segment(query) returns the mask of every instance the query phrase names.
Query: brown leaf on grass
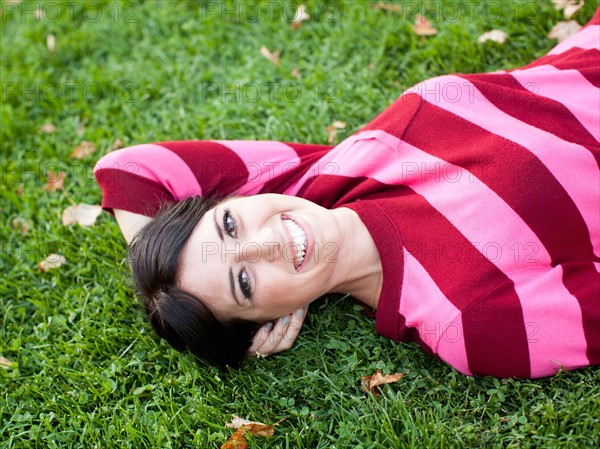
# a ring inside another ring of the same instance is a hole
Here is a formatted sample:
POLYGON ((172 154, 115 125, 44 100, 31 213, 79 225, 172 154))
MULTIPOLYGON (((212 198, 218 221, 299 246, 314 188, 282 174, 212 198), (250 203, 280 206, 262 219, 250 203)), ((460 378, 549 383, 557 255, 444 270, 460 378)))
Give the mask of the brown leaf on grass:
POLYGON ((41 131, 48 134, 54 133, 56 130, 56 126, 51 123, 45 123, 40 127, 40 131, 41 131))
POLYGON ((86 141, 82 141, 73 151, 70 156, 71 158, 82 159, 92 154, 96 151, 96 146, 94 143, 86 141))
POLYGON ((250 424, 242 426, 242 427, 247 429, 250 433, 256 436, 268 437, 272 437, 274 434, 274 427, 269 425, 259 424, 250 424))
POLYGON ((348 125, 344 122, 340 121, 334 121, 332 124, 326 127, 326 130, 328 134, 328 143, 332 145, 335 141, 337 136, 337 130, 339 129, 343 129, 348 125))
POLYGON ((247 441, 244 436, 246 429, 243 427, 238 428, 234 434, 232 434, 228 441, 224 443, 221 447, 221 449, 247 449, 248 445, 247 441))
POLYGON ((52 269, 58 268, 59 267, 66 263, 66 259, 64 256, 56 254, 50 254, 47 258, 38 263, 38 270, 42 272, 46 272, 52 269))
POLYGON ((382 375, 381 370, 377 370, 376 374, 369 376, 361 376, 361 389, 366 392, 372 392, 375 396, 379 396, 379 385, 394 383, 401 379, 404 374, 402 373, 390 374, 382 375))
POLYGON ((417 14, 416 16, 415 23, 413 26, 413 30, 417 35, 422 36, 428 36, 437 34, 437 29, 433 28, 431 24, 424 16, 417 14))
POLYGON ((553 3, 556 10, 560 10, 564 9, 564 8, 569 1, 570 0, 551 0, 552 4, 553 3))
POLYGON ((50 52, 52 52, 55 50, 55 46, 56 40, 54 35, 53 34, 49 34, 46 38, 47 47, 50 52))
POLYGON ((16 5, 22 2, 22 0, 5 0, 5 2, 7 5, 12 4, 12 5, 16 5))
POLYGON ((42 19, 44 16, 44 10, 37 8, 36 8, 33 13, 34 18, 40 20, 38 19, 42 19))
POLYGON ((326 127, 326 130, 328 134, 328 142, 330 145, 334 143, 336 139, 337 135, 337 129, 331 125, 330 125, 326 127))
POLYGON ((14 365, 15 364, 11 361, 2 356, 0 356, 0 368, 7 369, 9 369, 13 367, 14 365))
POLYGON ((65 173, 62 171, 56 174, 53 171, 49 170, 47 172, 47 183, 42 187, 46 190, 50 192, 55 192, 56 190, 60 190, 64 191, 64 187, 65 173))
POLYGON ((576 33, 582 27, 576 21, 572 20, 573 21, 562 21, 555 24, 549 33, 547 37, 551 39, 557 39, 559 44, 576 33))
POLYGON ((382 2, 380 2, 372 5, 371 6, 372 9, 376 9, 387 10, 395 12, 401 12, 401 7, 398 5, 387 4, 382 2))
POLYGON ((299 69, 295 68, 294 67, 291 71, 291 75, 296 78, 299 79, 301 76, 299 69))
POLYGON ((242 426, 250 425, 255 424, 263 426, 267 425, 263 423, 246 420, 234 414, 232 416, 233 418, 231 422, 224 425, 227 426, 225 427, 237 429, 242 426))
POLYGON ((310 15, 306 12, 306 7, 304 4, 300 4, 296 10, 296 12, 291 24, 292 29, 296 30, 300 28, 302 22, 309 19, 310 15))
POLYGON ((272 52, 265 46, 263 44, 260 49, 260 53, 266 58, 272 62, 275 66, 279 66, 280 64, 280 51, 276 50, 272 52))
POLYGON ((578 11, 584 6, 586 0, 551 0, 557 10, 563 10, 564 18, 569 19, 578 11))
POLYGON ((74 223, 78 223, 81 227, 89 227, 94 225, 98 216, 99 216, 102 211, 102 207, 98 205, 90 205, 83 203, 81 203, 75 206, 69 206, 63 211, 62 222, 64 226, 69 226, 74 223))
POLYGON ((22 235, 26 235, 28 232, 29 227, 27 223, 24 219, 17 217, 12 220, 12 225, 13 229, 19 229, 19 230, 22 235))
POLYGON ((274 427, 286 419, 284 418, 276 423, 272 425, 268 425, 263 423, 246 420, 234 414, 231 422, 226 424, 225 426, 231 428, 238 429, 243 427, 244 428, 254 435, 266 437, 270 437, 274 435, 274 427))
POLYGON ((272 437, 275 431, 274 427, 278 425, 288 418, 284 418, 277 422, 271 425, 267 425, 263 423, 246 420, 236 415, 232 415, 233 417, 232 421, 224 426, 237 429, 227 442, 221 446, 221 449, 243 449, 248 447, 244 434, 248 432, 255 436, 272 437))
POLYGON ((570 19, 573 15, 583 7, 585 2, 582 0, 578 2, 572 0, 568 2, 564 9, 564 16, 566 19, 570 19))
POLYGON ((117 138, 111 146, 112 150, 116 150, 122 148, 123 148, 123 143, 121 139, 119 138, 117 138))
POLYGON ((508 34, 503 31, 499 30, 492 30, 482 34, 478 39, 478 43, 483 43, 487 41, 491 41, 496 42, 500 44, 504 43, 508 37, 508 34))
POLYGON ((17 196, 21 197, 23 193, 24 189, 24 188, 23 184, 19 184, 16 190, 17 196))

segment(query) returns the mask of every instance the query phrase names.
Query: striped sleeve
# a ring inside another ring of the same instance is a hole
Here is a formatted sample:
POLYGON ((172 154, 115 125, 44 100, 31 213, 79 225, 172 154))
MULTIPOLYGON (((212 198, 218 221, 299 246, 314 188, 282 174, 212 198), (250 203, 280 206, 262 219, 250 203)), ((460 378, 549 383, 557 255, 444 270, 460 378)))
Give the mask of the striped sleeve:
POLYGON ((413 87, 358 134, 377 138, 369 141, 370 153, 387 148, 395 149, 396 176, 389 167, 375 169, 373 178, 395 192, 396 201, 378 200, 389 220, 397 225, 402 242, 402 287, 398 298, 380 298, 380 306, 389 311, 391 302, 398 318, 394 321, 378 313, 378 332, 396 338, 414 340, 466 374, 506 377, 540 377, 556 373, 560 368, 573 369, 600 363, 600 88, 600 35, 594 21, 542 58, 521 69, 477 75, 455 75, 433 78, 413 87), (406 124, 397 119, 407 110, 416 111, 406 124))
POLYGON ((155 215, 161 203, 179 201, 193 195, 206 196, 249 195, 259 193, 279 193, 296 180, 314 160, 319 158, 331 148, 327 146, 269 141, 174 141, 138 145, 111 152, 100 159, 94 170, 95 177, 103 193, 102 205, 105 210, 121 209, 149 216, 155 215))

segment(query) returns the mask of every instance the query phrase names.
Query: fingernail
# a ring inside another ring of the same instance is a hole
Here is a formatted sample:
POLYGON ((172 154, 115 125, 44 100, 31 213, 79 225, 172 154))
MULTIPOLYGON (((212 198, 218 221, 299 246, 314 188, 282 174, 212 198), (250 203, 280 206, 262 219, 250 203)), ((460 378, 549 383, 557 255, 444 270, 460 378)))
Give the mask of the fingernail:
POLYGON ((270 323, 267 323, 264 327, 267 332, 270 332, 271 331, 273 327, 273 323, 272 322, 268 322, 270 323))
POLYGON ((295 313, 296 317, 299 319, 301 319, 303 317, 305 310, 303 307, 302 309, 298 309, 295 313))
POLYGON ((289 322, 290 319, 289 316, 286 316, 282 318, 281 321, 282 326, 286 326, 289 322))

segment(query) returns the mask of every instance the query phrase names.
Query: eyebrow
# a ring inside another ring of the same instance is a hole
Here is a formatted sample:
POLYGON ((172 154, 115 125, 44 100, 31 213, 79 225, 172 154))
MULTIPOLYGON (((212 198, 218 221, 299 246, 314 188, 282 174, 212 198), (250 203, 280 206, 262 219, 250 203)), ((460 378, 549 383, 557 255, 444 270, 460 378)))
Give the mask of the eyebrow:
MULTIPOLYGON (((233 272, 231 266, 229 269, 229 282, 230 286, 231 294, 236 303, 241 306, 241 303, 238 298, 235 292, 235 282, 233 272)), ((215 227, 219 236, 221 241, 224 242, 224 239, 222 231, 218 223, 217 216, 217 210, 215 207, 214 217, 215 227)))
POLYGON ((232 269, 230 266, 229 271, 229 277, 231 293, 233 297, 237 304, 241 306, 242 305, 237 297, 237 295, 235 293, 235 283, 232 269))
POLYGON ((214 217, 215 227, 218 234, 222 242, 224 241, 224 237, 221 229, 218 223, 217 216, 217 210, 215 207, 214 217))

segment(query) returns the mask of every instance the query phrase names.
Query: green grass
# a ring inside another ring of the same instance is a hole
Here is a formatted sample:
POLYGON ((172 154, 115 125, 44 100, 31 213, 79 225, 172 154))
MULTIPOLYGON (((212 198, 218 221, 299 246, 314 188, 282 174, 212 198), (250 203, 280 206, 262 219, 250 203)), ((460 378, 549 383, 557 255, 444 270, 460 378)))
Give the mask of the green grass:
MULTIPOLYGON (((91 175, 94 163, 119 137, 125 145, 164 140, 191 139, 264 139, 327 143, 326 126, 339 119, 349 124, 338 133, 338 142, 375 116, 409 86, 430 77, 453 72, 479 72, 518 67, 543 54, 556 44, 545 36, 561 16, 548 1, 404 2, 404 14, 374 10, 362 2, 305 2, 312 19, 295 32, 287 25, 296 7, 284 2, 263 3, 261 9, 210 2, 163 1, 135 3, 78 1, 74 3, 41 1, 2 6, 1 209, 0 354, 16 363, 11 369, 0 369, 0 448, 214 448, 224 443, 232 432, 224 427, 231 414, 269 423, 287 417, 271 439, 252 439, 251 448, 464 448, 595 447, 600 439, 600 368, 591 368, 536 381, 466 377, 423 353, 416 345, 393 342, 375 334, 374 325, 355 304, 330 299, 312 308, 294 349, 276 357, 246 363, 241 371, 224 373, 174 351, 154 336, 127 284, 124 243, 114 219, 103 213, 94 228, 62 227, 60 214, 70 203, 62 193, 43 190, 46 169, 67 171, 66 189, 75 202, 99 203, 102 196, 91 175), (399 383, 384 387, 378 399, 360 391, 358 379, 379 369, 406 374, 399 383), (426 13, 439 31, 436 37, 418 38, 410 30, 415 6, 426 13), (69 263, 50 273, 39 273, 35 265, 50 252, 65 254, 69 263), (493 28, 504 29, 511 37, 505 45, 477 45, 477 36, 493 28), (83 140, 95 142, 99 152, 81 162, 68 158, 73 148, 83 140), (281 65, 276 67, 258 53, 261 45, 281 52, 281 65), (26 236, 12 226, 17 217, 30 226, 26 236), (46 121, 56 125, 57 132, 47 135, 38 130, 46 121), (46 34, 56 35, 55 52, 46 50, 46 34), (32 14, 37 5, 44 13, 37 21, 32 14), (293 67, 301 72, 300 80, 290 75, 293 67)), ((588 1, 575 18, 581 25, 590 19, 599 1, 588 1)))

